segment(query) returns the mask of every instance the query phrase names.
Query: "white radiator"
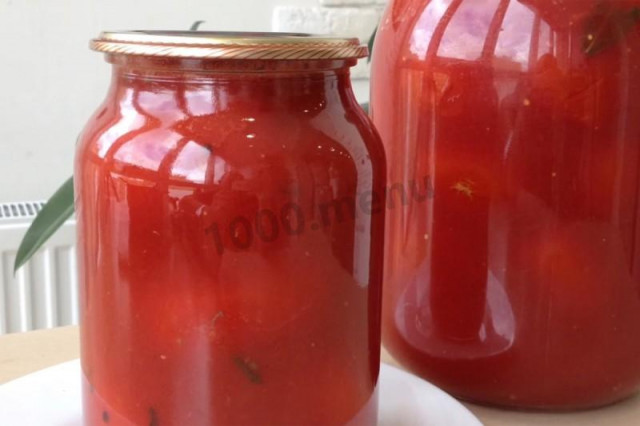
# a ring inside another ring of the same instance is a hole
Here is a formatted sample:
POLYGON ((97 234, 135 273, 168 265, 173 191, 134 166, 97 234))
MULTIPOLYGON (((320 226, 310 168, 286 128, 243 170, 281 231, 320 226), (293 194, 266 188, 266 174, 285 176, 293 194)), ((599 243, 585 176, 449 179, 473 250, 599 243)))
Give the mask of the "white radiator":
POLYGON ((26 331, 75 324, 78 320, 78 290, 75 245, 75 220, 69 220, 50 238, 42 249, 21 269, 14 276, 13 266, 19 243, 31 222, 44 203, 40 202, 0 203, 0 334, 26 331))

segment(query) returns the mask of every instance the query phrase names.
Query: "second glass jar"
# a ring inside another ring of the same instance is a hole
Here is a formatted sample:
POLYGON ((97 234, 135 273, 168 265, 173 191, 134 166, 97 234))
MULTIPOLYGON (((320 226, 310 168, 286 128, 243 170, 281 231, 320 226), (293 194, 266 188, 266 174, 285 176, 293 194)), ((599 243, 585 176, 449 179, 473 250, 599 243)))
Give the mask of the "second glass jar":
POLYGON ((403 364, 459 397, 485 403, 528 408, 559 409, 585 408, 610 403, 632 394, 640 383, 640 79, 640 0, 392 0, 379 29, 373 59, 372 115, 384 141, 389 165, 389 184, 383 329, 385 345, 403 364), (416 198, 411 190, 417 184, 430 186, 429 197, 416 198))

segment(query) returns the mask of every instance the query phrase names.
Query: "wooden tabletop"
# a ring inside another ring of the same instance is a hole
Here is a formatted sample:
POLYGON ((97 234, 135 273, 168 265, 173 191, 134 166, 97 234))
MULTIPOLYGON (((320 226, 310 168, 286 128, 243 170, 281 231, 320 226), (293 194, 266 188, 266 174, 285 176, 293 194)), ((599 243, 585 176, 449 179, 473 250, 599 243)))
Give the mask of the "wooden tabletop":
MULTIPOLYGON (((41 369, 78 358, 79 354, 78 327, 64 327, 60 328, 0 336, 0 384, 41 369)), ((620 403, 606 408, 576 413, 567 413, 559 414, 514 412, 465 404, 486 426, 629 426, 640 425, 640 394, 620 403)), ((396 365, 393 359, 383 350, 383 361, 396 365)))

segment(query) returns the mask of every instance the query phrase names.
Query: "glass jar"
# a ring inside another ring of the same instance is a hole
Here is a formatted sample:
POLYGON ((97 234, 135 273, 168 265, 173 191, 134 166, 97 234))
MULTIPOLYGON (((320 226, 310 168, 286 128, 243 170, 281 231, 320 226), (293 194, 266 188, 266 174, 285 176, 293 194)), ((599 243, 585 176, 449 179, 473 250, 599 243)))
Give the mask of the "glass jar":
POLYGON ((127 32, 103 34, 91 44, 113 64, 113 79, 107 98, 87 125, 78 146, 75 172, 81 295, 81 338, 85 424, 170 426, 232 424, 372 425, 376 420, 384 216, 371 200, 384 195, 384 148, 352 92, 348 70, 367 50, 355 40, 284 34, 127 32))
POLYGON ((383 312, 383 339, 390 352, 407 367, 462 399, 504 406, 545 409, 571 409, 598 406, 620 400, 637 390, 640 382, 640 245, 640 86, 640 0, 392 0, 379 28, 373 64, 372 115, 386 147, 389 186, 398 190, 388 193, 385 282, 383 312), (429 197, 417 199, 405 190, 417 182, 429 185, 429 197))

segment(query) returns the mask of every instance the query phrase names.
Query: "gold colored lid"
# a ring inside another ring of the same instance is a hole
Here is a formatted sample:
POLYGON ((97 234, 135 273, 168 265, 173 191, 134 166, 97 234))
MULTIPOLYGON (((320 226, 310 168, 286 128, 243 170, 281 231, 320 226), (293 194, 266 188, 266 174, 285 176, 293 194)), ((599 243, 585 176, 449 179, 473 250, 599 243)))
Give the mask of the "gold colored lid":
POLYGON ((186 58, 215 59, 270 60, 311 60, 334 59, 354 59, 366 57, 368 53, 368 47, 360 44, 358 38, 346 38, 295 33, 219 32, 189 31, 127 31, 125 32, 104 32, 90 42, 90 48, 96 51, 115 54, 186 58))

